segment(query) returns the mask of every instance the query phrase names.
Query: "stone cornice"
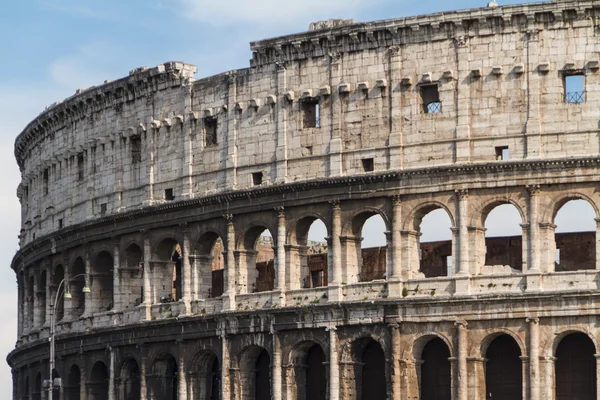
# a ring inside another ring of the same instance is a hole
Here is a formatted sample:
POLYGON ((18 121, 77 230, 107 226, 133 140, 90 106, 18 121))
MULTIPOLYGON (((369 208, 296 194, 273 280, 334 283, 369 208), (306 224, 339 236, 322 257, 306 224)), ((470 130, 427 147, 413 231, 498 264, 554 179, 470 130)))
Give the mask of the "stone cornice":
POLYGON ((441 40, 457 39, 461 42, 470 37, 485 36, 510 32, 525 32, 569 26, 572 21, 581 21, 597 16, 600 12, 597 8, 600 1, 570 1, 535 3, 497 7, 490 7, 438 13, 426 15, 336 26, 312 31, 252 42, 250 47, 253 52, 252 67, 277 62, 282 62, 380 47, 388 47, 411 43, 427 42, 441 40))
POLYGON ((20 168, 23 169, 23 162, 28 149, 44 138, 46 134, 51 134, 57 129, 72 121, 78 120, 91 114, 96 111, 110 107, 118 107, 125 102, 134 100, 147 94, 173 87, 184 85, 194 80, 193 76, 196 71, 196 66, 179 62, 168 62, 153 68, 142 67, 131 71, 128 76, 112 82, 107 81, 101 86, 94 86, 84 90, 78 89, 76 93, 62 102, 56 103, 48 107, 36 118, 27 125, 23 131, 15 140, 14 153, 20 168))
POLYGON ((334 177, 235 191, 231 191, 204 197, 164 203, 141 208, 87 221, 52 233, 36 239, 19 250, 15 255, 11 263, 12 269, 16 271, 25 256, 60 240, 61 237, 73 235, 84 237, 83 233, 95 226, 110 223, 116 223, 152 215, 163 214, 171 210, 186 209, 201 206, 220 205, 245 200, 284 194, 327 188, 395 182, 401 183, 413 177, 427 176, 466 175, 481 173, 495 173, 504 174, 508 171, 561 170, 576 168, 600 168, 600 157, 584 158, 529 160, 510 162, 499 162, 476 164, 465 164, 405 170, 398 170, 361 175, 334 177))

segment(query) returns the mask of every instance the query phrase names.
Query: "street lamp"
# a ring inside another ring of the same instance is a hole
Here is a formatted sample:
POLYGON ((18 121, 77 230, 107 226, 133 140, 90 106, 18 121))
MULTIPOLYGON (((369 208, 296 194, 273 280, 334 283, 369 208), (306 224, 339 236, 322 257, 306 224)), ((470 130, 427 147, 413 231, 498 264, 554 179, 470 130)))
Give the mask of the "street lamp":
MULTIPOLYGON (((54 336, 55 326, 54 310, 59 298, 63 284, 65 284, 65 291, 64 298, 68 299, 72 299, 68 286, 65 282, 69 284, 78 277, 83 276, 85 277, 85 274, 79 274, 69 279, 62 279, 58 286, 55 297, 54 303, 50 304, 50 329, 49 340, 50 344, 49 367, 49 378, 44 386, 48 388, 48 400, 53 400, 54 379, 52 377, 55 364, 55 340, 54 336)), ((90 293, 90 289, 87 285, 87 279, 82 289, 82 293, 90 293)), ((58 381, 56 387, 60 386, 60 381, 58 381)))

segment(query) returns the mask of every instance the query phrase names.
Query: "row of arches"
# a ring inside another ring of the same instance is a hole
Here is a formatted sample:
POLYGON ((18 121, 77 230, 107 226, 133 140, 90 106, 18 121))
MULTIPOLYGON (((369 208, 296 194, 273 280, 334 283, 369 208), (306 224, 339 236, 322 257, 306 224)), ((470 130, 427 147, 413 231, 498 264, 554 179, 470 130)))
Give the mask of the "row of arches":
MULTIPOLYGON (((66 400, 109 400, 109 387, 115 387, 118 399, 137 400, 145 393, 149 400, 180 400, 182 392, 188 398, 204 400, 220 400, 222 396, 222 370, 219 356, 206 350, 197 359, 197 370, 187 372, 185 380, 180 379, 180 365, 175 357, 167 352, 157 355, 153 360, 149 374, 143 376, 138 362, 133 358, 126 358, 116 372, 117 381, 114 386, 109 384, 110 372, 102 360, 95 362, 90 370, 89 378, 85 379, 79 366, 75 363, 69 367, 64 387, 55 394, 66 400), (186 386, 184 391, 179 391, 182 384, 186 386)), ((286 370, 283 388, 274 388, 272 380, 272 357, 268 349, 255 345, 245 348, 237 357, 230 376, 233 381, 231 399, 272 400, 273 390, 284 390, 289 400, 324 400, 329 398, 329 359, 319 343, 304 340, 291 353, 291 363, 286 370)), ((595 345, 586 334, 575 332, 562 337, 555 351, 555 391, 557 400, 591 400, 596 398, 596 368, 595 345)), ((484 351, 485 398, 497 400, 519 400, 528 396, 524 385, 526 370, 520 345, 508 334, 496 334, 488 343, 484 351)), ((351 345, 351 357, 341 366, 345 392, 354 393, 357 400, 387 400, 392 387, 388 380, 390 369, 381 343, 369 337, 355 340, 351 345)), ((432 336, 419 347, 420 354, 415 354, 420 400, 453 399, 453 358, 448 344, 440 337, 432 336)), ((42 375, 38 373, 31 388, 28 375, 24 379, 21 399, 26 400, 40 399, 42 375)))
POLYGON ((569 271, 596 268, 596 212, 586 200, 566 197, 550 225, 546 225, 536 245, 532 244, 527 217, 509 200, 490 202, 483 209, 482 228, 469 227, 466 236, 458 241, 456 224, 447 208, 434 204, 424 206, 412 214, 416 231, 400 231, 400 246, 395 242, 394 231, 398 232, 382 208, 368 207, 341 220, 340 234, 334 235, 334 216, 326 218, 322 212, 283 221, 284 237, 269 224, 252 221, 232 236, 235 241, 229 250, 227 233, 222 224, 199 233, 189 244, 175 234, 143 243, 131 242, 121 251, 120 244, 111 249, 104 248, 92 255, 83 254, 34 273, 32 268, 20 271, 18 277, 20 303, 24 325, 29 328, 41 326, 48 323, 48 309, 63 278, 71 281, 65 289, 72 298, 67 304, 60 295, 54 312, 58 321, 66 315, 71 319, 103 312, 132 308, 145 302, 151 304, 181 300, 187 295, 188 299, 204 299, 220 296, 227 291, 225 271, 231 261, 235 281, 230 289, 239 294, 277 290, 293 290, 345 283, 404 277, 410 278, 452 276, 458 271, 455 253, 463 247, 462 241, 468 240, 469 257, 464 257, 460 264, 474 264, 464 272, 472 274, 518 273, 534 262, 532 252, 552 252, 552 268, 546 267, 546 271, 569 271), (149 275, 148 288, 144 289, 144 273, 149 275), (396 248, 401 248, 402 258, 394 258, 396 248), (336 275, 335 260, 339 260, 340 272, 336 275), (88 296, 82 292, 86 285, 91 290, 88 296), (190 276, 187 282, 182 278, 188 269, 190 276), (564 231, 579 231, 578 235, 565 234, 564 231), (555 225, 564 226, 564 230, 554 230, 555 225), (285 269, 285 274, 278 276, 278 269, 285 269), (397 275, 388 277, 390 269, 397 275), (231 251, 232 256, 228 259, 226 251, 231 251), (554 233, 551 241, 547 232, 554 233), (340 244, 336 247, 333 236, 340 244))

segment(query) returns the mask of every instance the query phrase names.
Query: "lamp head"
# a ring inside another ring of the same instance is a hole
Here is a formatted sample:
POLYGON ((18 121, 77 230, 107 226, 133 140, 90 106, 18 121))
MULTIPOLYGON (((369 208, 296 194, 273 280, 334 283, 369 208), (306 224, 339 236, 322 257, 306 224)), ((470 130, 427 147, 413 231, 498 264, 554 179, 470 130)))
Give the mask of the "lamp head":
POLYGON ((82 293, 89 293, 91 292, 90 288, 86 285, 82 288, 82 293))
POLYGON ((64 298, 67 299, 72 299, 72 296, 70 292, 66 292, 64 295, 64 298))

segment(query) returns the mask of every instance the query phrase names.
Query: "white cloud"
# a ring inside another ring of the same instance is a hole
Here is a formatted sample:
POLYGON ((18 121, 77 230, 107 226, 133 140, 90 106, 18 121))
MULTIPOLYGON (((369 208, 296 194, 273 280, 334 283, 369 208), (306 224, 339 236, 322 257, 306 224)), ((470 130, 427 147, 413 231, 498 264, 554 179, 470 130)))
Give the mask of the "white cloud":
POLYGON ((293 0, 284 1, 276 0, 264 0, 252 2, 245 0, 232 0, 225 2, 219 2, 212 0, 179 0, 183 6, 181 14, 188 18, 213 25, 262 24, 267 26, 279 27, 288 25, 293 21, 294 26, 300 21, 313 21, 332 18, 348 18, 357 14, 359 10, 368 7, 373 7, 376 3, 380 3, 385 0, 373 0, 369 1, 359 0, 305 0, 301 1, 293 0))

